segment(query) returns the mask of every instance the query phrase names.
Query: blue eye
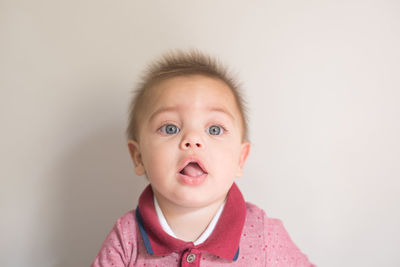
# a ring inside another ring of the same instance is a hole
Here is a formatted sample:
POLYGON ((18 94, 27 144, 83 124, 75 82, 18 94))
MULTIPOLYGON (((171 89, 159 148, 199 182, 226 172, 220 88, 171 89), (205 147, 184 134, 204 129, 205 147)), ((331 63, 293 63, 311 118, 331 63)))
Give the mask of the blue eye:
POLYGON ((161 132, 169 135, 177 134, 180 130, 178 127, 172 124, 168 124, 166 125, 165 125, 160 128, 161 132))
POLYGON ((222 127, 215 125, 210 126, 207 130, 206 129, 207 133, 209 133, 211 135, 220 135, 224 132, 223 131, 222 127))

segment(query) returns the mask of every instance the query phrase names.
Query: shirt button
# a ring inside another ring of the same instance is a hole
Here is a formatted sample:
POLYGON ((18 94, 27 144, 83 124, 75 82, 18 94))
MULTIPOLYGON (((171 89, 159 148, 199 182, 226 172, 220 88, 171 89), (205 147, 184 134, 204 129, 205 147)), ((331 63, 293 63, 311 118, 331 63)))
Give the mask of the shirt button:
POLYGON ((188 256, 186 258, 187 262, 190 263, 194 262, 196 258, 196 255, 194 254, 188 254, 188 256))

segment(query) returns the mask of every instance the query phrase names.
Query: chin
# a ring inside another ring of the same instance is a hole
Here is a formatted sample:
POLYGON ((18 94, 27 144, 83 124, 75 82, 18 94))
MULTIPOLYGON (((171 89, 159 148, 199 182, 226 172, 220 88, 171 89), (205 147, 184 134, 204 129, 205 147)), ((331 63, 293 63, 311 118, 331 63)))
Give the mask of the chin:
POLYGON ((202 195, 197 198, 193 195, 195 194, 191 194, 185 200, 181 201, 182 205, 188 208, 203 208, 211 205, 217 202, 221 202, 225 199, 226 195, 226 194, 220 197, 216 198, 215 199, 215 195, 209 196, 209 197, 202 195))

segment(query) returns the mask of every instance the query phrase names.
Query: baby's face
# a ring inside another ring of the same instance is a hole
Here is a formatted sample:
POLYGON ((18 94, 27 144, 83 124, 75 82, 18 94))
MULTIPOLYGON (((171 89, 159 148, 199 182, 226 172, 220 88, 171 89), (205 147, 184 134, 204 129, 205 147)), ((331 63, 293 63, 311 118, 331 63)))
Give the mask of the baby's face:
POLYGON ((135 172, 139 175, 146 174, 152 186, 154 192, 161 206, 164 204, 175 205, 182 207, 205 207, 223 201, 235 178, 241 175, 242 169, 249 151, 249 143, 242 141, 243 127, 240 113, 230 88, 222 81, 199 75, 181 77, 175 77, 162 82, 151 88, 151 99, 147 109, 141 121, 138 142, 129 141, 130 151, 135 164, 135 172))

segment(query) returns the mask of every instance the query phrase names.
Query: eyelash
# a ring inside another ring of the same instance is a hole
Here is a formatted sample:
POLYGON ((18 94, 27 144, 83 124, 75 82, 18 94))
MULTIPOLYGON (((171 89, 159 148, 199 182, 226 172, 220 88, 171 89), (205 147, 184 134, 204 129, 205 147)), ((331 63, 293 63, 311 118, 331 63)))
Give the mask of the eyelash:
MULTIPOLYGON (((228 132, 227 128, 223 125, 219 123, 212 123, 212 125, 211 123, 209 127, 206 128, 208 129, 212 126, 217 126, 221 128, 222 130, 222 134, 224 134, 228 133, 228 132)), ((215 135, 218 136, 220 135, 215 135)))
MULTIPOLYGON (((171 134, 168 134, 162 131, 163 128, 169 125, 171 125, 175 126, 178 130, 177 134, 181 131, 180 127, 179 127, 174 123, 170 122, 166 122, 162 124, 162 126, 158 128, 157 132, 160 132, 162 134, 169 135, 171 134)), ((206 133, 208 129, 213 126, 217 126, 221 128, 222 130, 222 134, 225 134, 229 132, 225 126, 223 124, 219 123, 211 123, 206 129, 206 133)), ((220 135, 216 135, 214 136, 218 136, 220 135)), ((171 135, 175 135, 173 134, 172 134, 171 135)))
POLYGON ((164 132, 163 133, 163 128, 169 125, 171 125, 175 126, 178 130, 177 134, 178 133, 180 132, 180 127, 178 127, 176 123, 167 121, 166 121, 165 122, 164 121, 158 129, 157 128, 157 132, 158 132, 165 135, 170 135, 168 134, 164 132))

